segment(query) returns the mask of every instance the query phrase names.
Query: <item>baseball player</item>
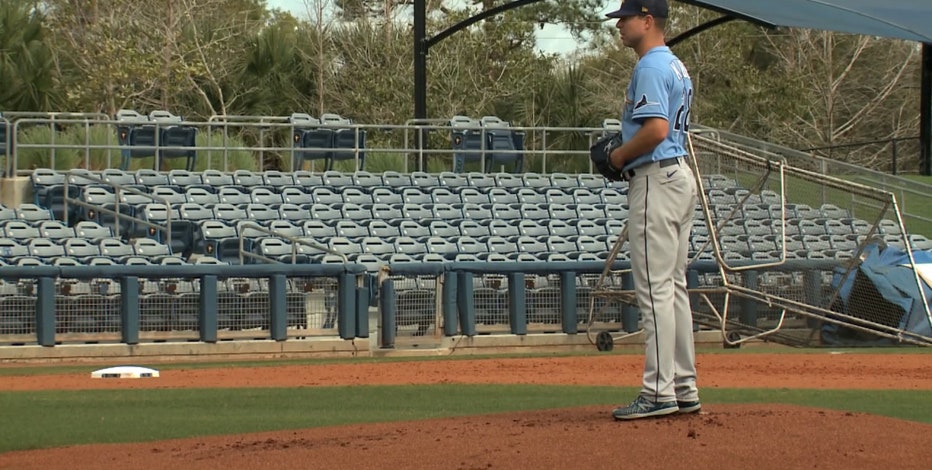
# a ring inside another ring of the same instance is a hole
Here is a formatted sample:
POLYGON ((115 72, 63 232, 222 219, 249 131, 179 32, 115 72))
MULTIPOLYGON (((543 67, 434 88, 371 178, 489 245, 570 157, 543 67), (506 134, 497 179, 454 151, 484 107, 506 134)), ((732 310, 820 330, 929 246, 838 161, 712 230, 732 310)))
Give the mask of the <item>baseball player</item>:
POLYGON ((629 219, 627 223, 631 259, 636 295, 646 335, 645 362, 642 391, 631 404, 612 410, 614 419, 625 420, 673 414, 698 412, 701 407, 697 390, 692 318, 686 283, 689 238, 694 209, 698 201, 696 183, 687 159, 686 139, 693 89, 687 69, 665 44, 664 31, 669 11, 667 0, 623 0, 620 9, 606 15, 614 19, 624 45, 633 49, 640 56, 628 87, 622 115, 622 135, 603 148, 608 159, 602 167, 610 179, 628 180, 629 219))

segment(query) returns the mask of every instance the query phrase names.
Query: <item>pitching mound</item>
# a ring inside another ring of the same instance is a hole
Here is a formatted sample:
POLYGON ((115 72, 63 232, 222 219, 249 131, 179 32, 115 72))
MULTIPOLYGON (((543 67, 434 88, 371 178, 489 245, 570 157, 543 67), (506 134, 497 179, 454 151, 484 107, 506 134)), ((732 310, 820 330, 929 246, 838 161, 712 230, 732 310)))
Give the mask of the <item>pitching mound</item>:
POLYGON ((927 443, 932 426, 869 415, 778 405, 713 405, 699 415, 629 422, 614 422, 603 406, 396 423, 385 423, 176 440, 140 444, 79 446, 47 450, 14 452, 0 455, 1 468, 36 469, 57 468, 67 462, 67 468, 130 468, 143 469, 188 468, 244 469, 265 468, 423 468, 448 469, 498 468, 509 469, 540 468, 836 468, 928 468, 927 443))

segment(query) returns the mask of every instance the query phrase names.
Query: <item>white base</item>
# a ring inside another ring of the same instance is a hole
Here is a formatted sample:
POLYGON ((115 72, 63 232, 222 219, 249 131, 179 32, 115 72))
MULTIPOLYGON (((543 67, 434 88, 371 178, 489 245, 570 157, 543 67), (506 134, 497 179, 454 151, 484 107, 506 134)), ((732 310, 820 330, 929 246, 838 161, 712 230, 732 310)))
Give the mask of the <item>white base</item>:
POLYGON ((159 377, 159 370, 136 366, 116 366, 95 371, 91 373, 91 378, 155 378, 159 377))

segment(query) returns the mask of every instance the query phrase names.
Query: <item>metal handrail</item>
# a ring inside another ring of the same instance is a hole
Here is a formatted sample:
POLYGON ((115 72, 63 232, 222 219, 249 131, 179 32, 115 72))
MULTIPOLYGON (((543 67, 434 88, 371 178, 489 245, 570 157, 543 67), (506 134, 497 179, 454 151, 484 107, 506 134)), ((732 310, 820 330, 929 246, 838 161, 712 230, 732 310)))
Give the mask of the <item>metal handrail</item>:
MULTIPOLYGON (((69 203, 82 207, 92 209, 115 216, 121 220, 127 220, 136 223, 141 223, 150 228, 165 229, 167 245, 171 247, 172 237, 172 208, 170 202, 165 198, 116 183, 107 181, 90 173, 77 172, 76 170, 68 170, 63 186, 64 194, 64 222, 68 224, 69 212, 68 207, 69 203), (120 197, 122 192, 143 196, 163 204, 168 208, 164 227, 136 217, 120 213, 120 197), (99 205, 95 205, 69 196, 69 176, 76 176, 103 185, 113 187, 116 204, 116 210, 111 210, 99 205)), ((115 227, 115 235, 120 238, 120 225, 118 222, 115 227)))
MULTIPOLYGON (((349 263, 348 259, 346 255, 327 246, 316 242, 292 236, 275 231, 253 222, 246 221, 239 224, 239 228, 250 228, 269 235, 287 240, 291 242, 292 254, 292 264, 296 264, 297 256, 297 245, 299 244, 335 255, 340 256, 344 263, 349 263)), ((258 259, 268 263, 281 263, 280 261, 261 255, 255 253, 247 252, 244 248, 244 241, 247 237, 243 235, 244 230, 240 229, 238 235, 240 264, 243 265, 246 258, 258 259)))

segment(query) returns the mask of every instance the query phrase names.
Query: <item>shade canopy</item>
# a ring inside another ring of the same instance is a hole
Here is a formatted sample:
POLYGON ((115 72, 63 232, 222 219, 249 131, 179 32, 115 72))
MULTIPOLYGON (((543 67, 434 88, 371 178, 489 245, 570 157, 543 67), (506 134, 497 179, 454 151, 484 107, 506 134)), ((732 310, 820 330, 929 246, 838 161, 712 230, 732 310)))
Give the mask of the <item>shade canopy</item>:
POLYGON ((932 43, 932 1, 927 0, 706 0, 679 0, 683 3, 695 5, 717 11, 742 19, 763 25, 817 29, 932 43))

